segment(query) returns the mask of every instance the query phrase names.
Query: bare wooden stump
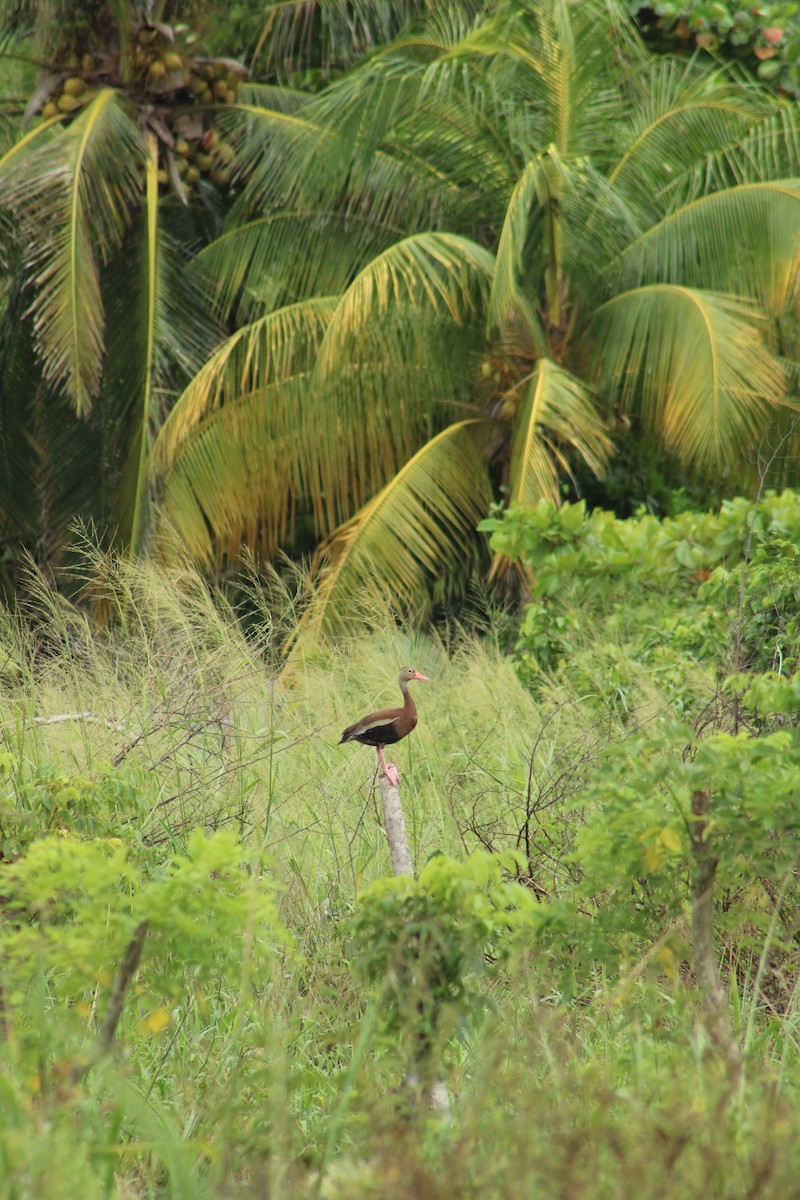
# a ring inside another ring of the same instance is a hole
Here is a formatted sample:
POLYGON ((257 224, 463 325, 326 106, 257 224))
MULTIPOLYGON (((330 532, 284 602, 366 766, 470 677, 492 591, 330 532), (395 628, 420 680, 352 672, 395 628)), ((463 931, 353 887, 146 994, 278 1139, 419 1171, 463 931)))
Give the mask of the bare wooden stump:
MULTIPOLYGON (((414 875, 414 867, 403 814, 399 789, 381 774, 379 780, 384 819, 384 827, 389 848, 393 874, 397 876, 414 875)), ((403 1082, 404 1087, 415 1099, 415 1103, 423 1102, 431 1111, 447 1116, 450 1112, 450 1100, 447 1088, 442 1080, 434 1078, 433 1082, 424 1087, 418 1071, 408 1071, 403 1082)))
POLYGON ((379 781, 384 818, 384 826, 390 853, 393 875, 413 875, 414 871, 412 857, 407 835, 398 787, 393 786, 387 778, 381 774, 379 781))
POLYGON ((694 862, 692 894, 692 926, 695 972, 703 996, 706 1029, 712 1043, 734 1070, 738 1070, 741 1060, 739 1047, 733 1035, 726 995, 717 964, 713 932, 714 893, 718 861, 708 837, 709 795, 708 791, 698 791, 692 794, 691 804, 693 819, 690 829, 692 851, 694 862))

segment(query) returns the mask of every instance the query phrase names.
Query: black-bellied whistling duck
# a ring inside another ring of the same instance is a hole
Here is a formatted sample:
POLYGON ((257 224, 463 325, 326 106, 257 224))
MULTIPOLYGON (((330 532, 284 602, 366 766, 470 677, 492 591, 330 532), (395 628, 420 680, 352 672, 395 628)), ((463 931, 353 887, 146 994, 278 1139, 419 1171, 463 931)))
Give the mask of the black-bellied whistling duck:
POLYGON ((371 713, 344 730, 339 745, 354 740, 376 748, 381 771, 394 787, 399 785, 399 776, 395 764, 387 764, 383 752, 386 745, 393 744, 406 737, 417 725, 417 715, 415 703, 408 689, 409 681, 427 681, 427 677, 410 667, 400 670, 399 685, 404 697, 404 705, 399 708, 390 708, 371 713))

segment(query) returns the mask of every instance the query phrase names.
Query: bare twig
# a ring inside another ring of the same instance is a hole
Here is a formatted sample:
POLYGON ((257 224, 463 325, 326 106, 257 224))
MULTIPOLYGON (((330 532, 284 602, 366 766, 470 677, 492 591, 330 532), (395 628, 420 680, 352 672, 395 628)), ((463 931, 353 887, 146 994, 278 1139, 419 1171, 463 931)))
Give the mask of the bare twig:
POLYGON ((103 725, 110 730, 121 731, 125 729, 123 725, 108 718, 98 716, 88 711, 84 712, 55 714, 49 717, 33 717, 33 723, 37 725, 51 725, 71 721, 81 721, 103 725))
POLYGON ((139 924, 126 948, 119 966, 108 1008, 90 1053, 74 1066, 71 1074, 72 1082, 77 1082, 88 1074, 92 1067, 111 1050, 123 1009, 126 992, 137 970, 145 941, 149 928, 149 922, 145 920, 139 924))

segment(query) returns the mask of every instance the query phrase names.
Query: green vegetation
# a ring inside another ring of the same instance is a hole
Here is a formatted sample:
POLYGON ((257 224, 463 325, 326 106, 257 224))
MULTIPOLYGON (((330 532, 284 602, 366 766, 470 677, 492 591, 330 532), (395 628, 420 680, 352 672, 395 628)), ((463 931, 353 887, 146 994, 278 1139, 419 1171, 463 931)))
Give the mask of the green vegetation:
POLYGON ((797 1088, 797 791, 800 780, 796 682, 800 500, 790 492, 664 521, 542 505, 493 519, 495 548, 532 566, 533 599, 515 653, 528 686, 491 636, 460 635, 447 644, 390 627, 295 661, 289 681, 265 674, 271 617, 261 615, 262 642, 244 639, 233 613, 191 573, 97 559, 108 621, 103 633, 34 578, 27 616, 6 619, 2 634, 3 1025, 0 1142, 4 1196, 126 1196, 477 1196, 578 1196, 784 1196, 795 1173, 800 1100, 797 1088), (396 662, 412 660, 430 676, 417 732, 397 749, 417 877, 388 880, 388 852, 373 808, 373 755, 336 747, 339 729, 386 696, 396 662), (446 1083, 451 1108, 429 1117, 414 1101, 411 1081, 446 1083), (718 949, 704 958, 704 928, 718 949))
POLYGON ((433 578, 457 592, 475 546, 471 531, 498 487, 512 504, 555 498, 570 468, 602 476, 613 457, 612 441, 647 432, 691 470, 741 471, 767 423, 786 425, 783 404, 794 392, 795 308, 786 289, 798 221, 796 112, 763 91, 702 64, 652 58, 615 6, 556 2, 545 6, 488 3, 478 17, 437 14, 315 95, 296 98, 288 119, 285 94, 262 88, 233 137, 242 161, 252 164, 222 235, 199 256, 216 285, 224 316, 238 326, 175 403, 154 446, 165 517, 197 562, 232 561, 242 540, 272 555, 304 513, 312 523, 324 577, 305 634, 336 631, 364 589, 382 590, 402 613, 423 612, 433 578))
POLYGON ((796 1191, 800 1137, 800 814, 800 506, 797 423, 800 170, 795 6, 643 5, 613 0, 290 0, 225 7, 200 0, 0 0, 0 585, 11 602, 0 610, 0 1200, 625 1200, 783 1200, 796 1191), (337 740, 357 715, 393 703, 401 664, 422 670, 419 727, 396 748, 414 872, 395 876, 379 814, 374 752, 337 740))
POLYGON ((207 57, 188 24, 147 23, 140 4, 50 2, 40 5, 0 4, 0 31, 31 94, 16 100, 16 137, 0 158, 2 190, 0 309, 2 316, 0 384, 4 398, 0 483, 6 591, 12 590, 22 548, 52 571, 62 566, 74 521, 95 525, 107 543, 138 553, 146 544, 150 523, 150 441, 174 394, 197 371, 223 332, 201 283, 185 274, 186 260, 217 232, 230 195, 232 148, 217 130, 219 113, 235 104, 245 69, 235 62, 207 57))
POLYGON ((747 5, 727 0, 686 0, 682 3, 671 0, 654 0, 653 4, 641 4, 639 0, 632 0, 631 9, 650 44, 662 50, 691 53, 696 47, 707 53, 738 62, 755 73, 759 79, 779 89, 782 93, 797 96, 800 91, 800 23, 797 4, 783 0, 747 5))
MULTIPOLYGON (((162 5, 150 17, 139 4, 19 5, 0 6, 35 61, 53 64, 29 100, 30 127, 0 160, 5 275, 0 379, 12 413, 0 430, 0 510, 12 568, 24 547, 50 571, 63 565, 72 521, 95 525, 104 544, 171 557, 177 546, 205 571, 237 571, 243 544, 264 559, 313 551, 320 584, 303 628, 306 639, 340 631, 365 588, 413 620, 464 596, 470 567, 487 565, 474 529, 493 497, 528 505, 614 472, 615 458, 648 439, 692 483, 711 469, 725 495, 744 477, 765 428, 781 438, 795 397, 797 350, 795 244, 799 207, 797 106, 707 60, 653 56, 623 6, 596 1, 525 6, 514 0, 463 0, 448 7, 365 0, 357 29, 340 2, 270 7, 246 67, 201 53, 206 35, 218 53, 222 28, 203 6, 162 5), (289 87, 304 54, 315 81, 289 87)), ((794 440, 774 472, 793 484, 794 440)))

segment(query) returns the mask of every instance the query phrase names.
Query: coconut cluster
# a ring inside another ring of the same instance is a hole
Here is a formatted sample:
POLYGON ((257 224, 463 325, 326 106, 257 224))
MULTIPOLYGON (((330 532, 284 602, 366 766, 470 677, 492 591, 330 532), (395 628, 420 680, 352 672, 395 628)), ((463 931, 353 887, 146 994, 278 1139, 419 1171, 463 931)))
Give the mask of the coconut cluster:
POLYGON ((38 111, 43 119, 68 122, 90 101, 99 87, 116 87, 137 104, 150 131, 156 135, 159 158, 157 176, 160 186, 171 189, 185 202, 191 189, 204 177, 221 190, 230 187, 234 151, 214 127, 214 112, 217 105, 234 103, 247 70, 235 60, 199 57, 191 46, 196 37, 184 24, 173 27, 160 23, 139 26, 131 40, 126 62, 120 62, 119 54, 86 49, 82 54, 73 49, 63 55, 63 70, 41 81, 29 107, 31 113, 38 111))

